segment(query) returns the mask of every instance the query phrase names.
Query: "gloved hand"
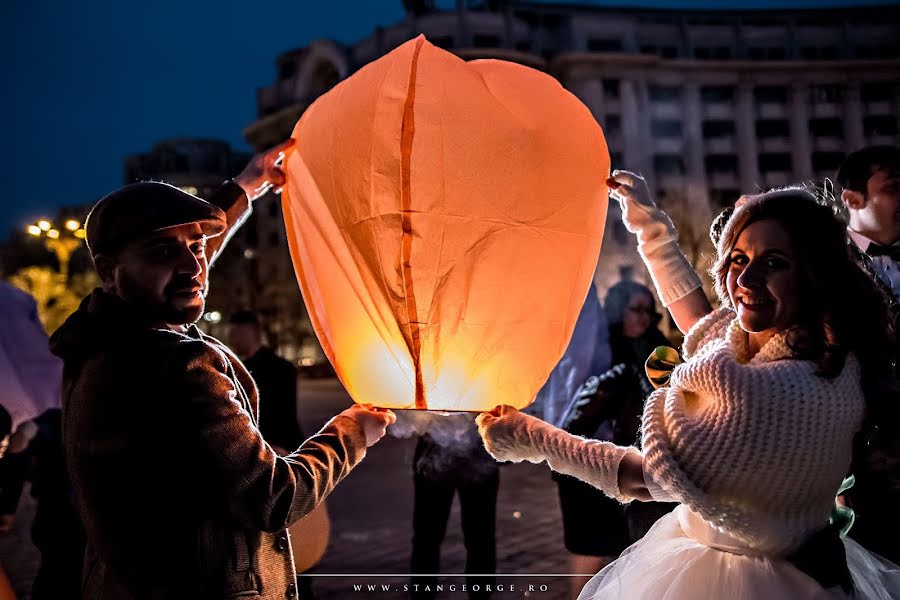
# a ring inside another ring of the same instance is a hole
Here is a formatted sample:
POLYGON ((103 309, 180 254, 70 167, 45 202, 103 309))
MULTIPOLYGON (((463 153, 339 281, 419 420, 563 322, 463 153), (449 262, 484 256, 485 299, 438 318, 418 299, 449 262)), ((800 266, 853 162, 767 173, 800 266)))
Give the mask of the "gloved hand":
POLYGON ((664 306, 670 305, 701 286, 700 278, 677 245, 677 232, 670 218, 658 208, 652 198, 645 180, 640 176, 628 171, 616 170, 607 181, 612 197, 618 201, 622 210, 623 222, 628 230, 636 234, 638 241, 638 250, 645 263, 664 306))
POLYGON ((489 413, 482 413, 476 420, 479 432, 489 453, 498 460, 517 462, 524 460, 535 463, 546 460, 553 471, 573 476, 599 489, 609 496, 621 502, 629 502, 632 498, 621 494, 618 483, 619 464, 627 453, 638 453, 637 448, 617 446, 609 442, 590 440, 575 436, 533 417, 523 414, 510 406, 499 406, 489 413))
POLYGON ((520 462, 524 460, 537 464, 546 459, 535 444, 541 439, 541 428, 552 428, 552 426, 543 421, 520 412, 511 406, 500 406, 488 413, 483 413, 477 417, 475 421, 487 451, 498 461, 507 462, 520 462))
POLYGON ((639 248, 650 252, 662 244, 677 240, 677 232, 670 218, 658 208, 643 177, 629 171, 615 170, 606 182, 611 191, 611 196, 617 200, 622 211, 623 222, 627 230, 637 235, 639 248))

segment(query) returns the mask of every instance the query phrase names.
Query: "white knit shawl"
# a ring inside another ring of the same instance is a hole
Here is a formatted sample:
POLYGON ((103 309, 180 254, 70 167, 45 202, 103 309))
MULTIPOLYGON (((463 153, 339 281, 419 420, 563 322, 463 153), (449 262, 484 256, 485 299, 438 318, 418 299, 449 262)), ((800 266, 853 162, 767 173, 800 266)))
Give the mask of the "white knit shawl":
POLYGON ((860 372, 857 360, 851 355, 839 376, 831 380, 815 375, 816 366, 810 361, 795 360, 781 335, 774 336, 755 356, 749 357, 747 334, 740 327, 732 310, 723 307, 700 320, 689 332, 684 342, 685 362, 673 371, 669 385, 651 394, 644 411, 642 440, 645 470, 664 490, 714 524, 761 553, 772 555, 787 554, 812 533, 826 526, 837 490, 850 466, 853 436, 860 428, 864 413, 864 399, 859 380, 860 372))

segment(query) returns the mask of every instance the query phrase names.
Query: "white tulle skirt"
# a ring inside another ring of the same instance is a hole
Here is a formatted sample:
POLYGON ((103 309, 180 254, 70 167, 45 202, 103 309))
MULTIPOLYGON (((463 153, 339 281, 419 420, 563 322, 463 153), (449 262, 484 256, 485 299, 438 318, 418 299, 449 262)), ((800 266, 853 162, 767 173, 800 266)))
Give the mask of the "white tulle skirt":
MULTIPOLYGON (((624 551, 618 559, 599 572, 583 589, 579 600, 603 599, 654 600, 759 600, 836 599, 849 597, 839 588, 824 589, 814 580, 784 560, 757 555, 726 534, 712 527, 684 504, 658 521, 645 537, 624 551)), ((864 549, 853 541, 844 539, 846 554, 855 589, 854 598, 885 600, 900 599, 900 568, 864 549)))

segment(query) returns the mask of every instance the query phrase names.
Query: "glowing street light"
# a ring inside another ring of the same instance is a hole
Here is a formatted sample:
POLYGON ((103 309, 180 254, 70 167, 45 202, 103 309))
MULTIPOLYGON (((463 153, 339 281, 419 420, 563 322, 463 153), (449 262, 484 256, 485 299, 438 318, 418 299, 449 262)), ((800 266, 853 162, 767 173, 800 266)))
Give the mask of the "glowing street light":
POLYGON ((33 224, 26 226, 25 230, 29 234, 36 237, 42 237, 46 248, 55 254, 60 266, 60 272, 64 278, 68 279, 68 268, 71 254, 83 244, 86 237, 86 232, 79 221, 72 219, 66 220, 64 228, 56 229, 49 220, 42 219, 33 224))

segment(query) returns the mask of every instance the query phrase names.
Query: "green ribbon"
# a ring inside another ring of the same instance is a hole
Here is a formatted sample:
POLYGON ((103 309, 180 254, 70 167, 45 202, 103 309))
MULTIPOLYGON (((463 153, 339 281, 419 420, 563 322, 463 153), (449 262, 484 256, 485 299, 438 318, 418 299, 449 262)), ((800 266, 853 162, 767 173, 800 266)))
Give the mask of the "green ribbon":
MULTIPOLYGON (((851 529, 855 521, 855 514, 852 508, 838 505, 836 501, 834 507, 830 516, 829 523, 838 526, 840 530, 841 537, 846 537, 851 529)), ((852 474, 844 479, 836 495, 840 495, 852 487, 855 483, 855 478, 852 474)))

